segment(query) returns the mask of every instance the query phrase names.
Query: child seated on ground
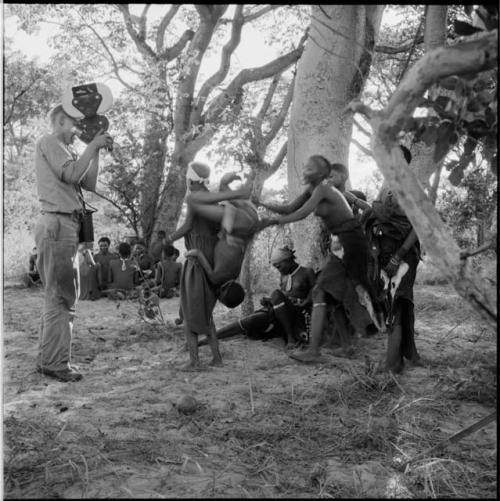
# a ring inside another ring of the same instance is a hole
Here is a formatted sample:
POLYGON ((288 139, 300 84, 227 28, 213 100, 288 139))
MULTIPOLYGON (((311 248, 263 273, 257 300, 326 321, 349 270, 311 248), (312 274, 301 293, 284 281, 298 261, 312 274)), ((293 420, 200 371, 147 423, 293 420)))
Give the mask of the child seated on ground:
POLYGON ((131 258, 131 246, 126 242, 121 242, 118 247, 119 258, 110 262, 109 267, 109 282, 108 297, 111 299, 133 299, 138 297, 139 293, 137 287, 139 284, 139 269, 133 258, 131 258))
POLYGON ((176 256, 176 250, 174 246, 168 244, 163 246, 161 259, 157 264, 155 276, 155 283, 158 288, 158 294, 160 298, 166 298, 179 297, 179 293, 180 277, 182 266, 180 263, 175 262, 176 256))

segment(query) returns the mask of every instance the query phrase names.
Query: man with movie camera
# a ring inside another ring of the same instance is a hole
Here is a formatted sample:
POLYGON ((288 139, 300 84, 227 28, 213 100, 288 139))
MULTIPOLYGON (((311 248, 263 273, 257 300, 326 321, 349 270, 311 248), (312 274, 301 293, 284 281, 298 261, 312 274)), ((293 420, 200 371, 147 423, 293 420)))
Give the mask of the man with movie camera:
POLYGON ((99 165, 98 161, 100 149, 112 147, 112 137, 101 129, 88 144, 79 158, 72 148, 72 143, 77 132, 75 128, 77 121, 66 113, 61 105, 57 105, 49 114, 52 132, 44 135, 37 141, 35 151, 35 165, 37 190, 41 206, 41 214, 35 228, 35 239, 38 252, 37 265, 44 288, 45 296, 44 308, 41 320, 37 371, 60 381, 71 382, 80 380, 82 376, 70 363, 72 330, 76 304, 79 292, 79 279, 77 250, 79 241, 86 241, 84 236, 80 235, 84 213, 84 203, 81 189, 95 191, 99 165))

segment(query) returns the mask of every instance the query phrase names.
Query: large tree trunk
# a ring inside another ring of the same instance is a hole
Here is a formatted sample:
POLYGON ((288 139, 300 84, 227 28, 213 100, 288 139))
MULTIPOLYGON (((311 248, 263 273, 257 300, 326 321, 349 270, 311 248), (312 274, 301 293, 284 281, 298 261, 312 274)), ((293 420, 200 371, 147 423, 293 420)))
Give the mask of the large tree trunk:
MULTIPOLYGON (((428 52, 438 47, 445 45, 447 33, 447 28, 446 24, 448 7, 445 5, 426 5, 424 41, 425 49, 428 52)), ((411 149, 412 157, 412 167, 423 186, 430 193, 429 179, 432 174, 437 171, 437 167, 440 162, 436 163, 433 158, 434 154, 435 146, 428 146, 423 142, 418 142, 413 144, 411 149)), ((429 91, 431 99, 434 99, 439 91, 445 95, 451 91, 440 90, 438 85, 434 85, 429 91)), ((437 175, 439 179, 441 172, 437 175)))
POLYGON ((160 195, 160 188, 162 183, 166 154, 166 138, 168 134, 161 122, 153 117, 151 117, 147 124, 144 139, 144 167, 142 175, 140 207, 142 235, 148 246, 153 234, 154 224, 156 220, 157 206, 158 199, 160 195))
MULTIPOLYGON (((291 113, 288 147, 288 182, 289 198, 293 199, 303 190, 302 179, 302 170, 308 157, 315 154, 323 155, 331 162, 348 163, 349 144, 352 132, 352 115, 343 113, 346 103, 359 95, 368 74, 372 59, 371 55, 379 29, 384 5, 317 5, 312 7, 312 20, 304 53, 299 61, 291 113)), ((325 257, 319 224, 311 215, 305 220, 293 224, 292 231, 299 262, 317 269, 322 266, 325 257)))

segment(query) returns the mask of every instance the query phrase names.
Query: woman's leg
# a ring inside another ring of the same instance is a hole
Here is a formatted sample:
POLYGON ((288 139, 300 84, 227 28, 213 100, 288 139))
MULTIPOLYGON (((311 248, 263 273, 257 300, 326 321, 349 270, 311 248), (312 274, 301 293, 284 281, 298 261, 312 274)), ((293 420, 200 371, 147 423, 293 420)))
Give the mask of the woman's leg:
POLYGON ((286 335, 286 348, 289 349, 293 348, 298 340, 295 338, 293 322, 294 316, 293 307, 282 291, 276 290, 271 293, 271 302, 273 306, 274 314, 276 319, 280 324, 286 335))
POLYGON ((209 365, 220 367, 223 365, 222 360, 221 354, 220 354, 218 341, 215 326, 212 319, 210 325, 208 338, 213 358, 209 365))
POLYGON ((322 361, 320 348, 327 311, 326 294, 322 289, 315 287, 313 289, 313 308, 311 318, 311 334, 310 345, 307 350, 290 354, 290 357, 302 362, 309 363, 321 362, 322 361))
POLYGON ((198 338, 197 334, 191 331, 187 325, 184 326, 184 332, 189 353, 190 362, 183 368, 187 370, 196 369, 200 368, 200 364, 198 354, 198 338))

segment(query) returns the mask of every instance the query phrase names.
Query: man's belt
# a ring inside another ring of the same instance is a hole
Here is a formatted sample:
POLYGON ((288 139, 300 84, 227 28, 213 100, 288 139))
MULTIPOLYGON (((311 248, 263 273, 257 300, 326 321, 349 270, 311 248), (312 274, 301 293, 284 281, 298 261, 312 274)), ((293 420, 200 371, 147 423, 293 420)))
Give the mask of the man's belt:
POLYGON ((77 219, 81 219, 83 215, 83 210, 75 210, 71 212, 51 211, 42 211, 42 214, 51 214, 64 216, 69 217, 76 217, 77 219))

